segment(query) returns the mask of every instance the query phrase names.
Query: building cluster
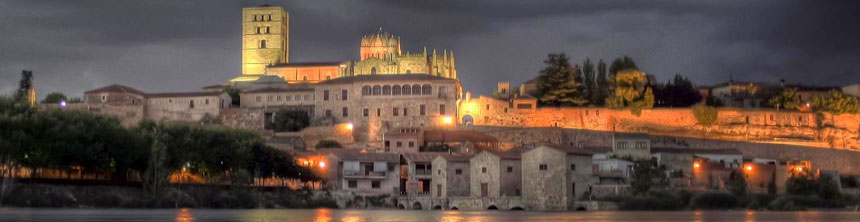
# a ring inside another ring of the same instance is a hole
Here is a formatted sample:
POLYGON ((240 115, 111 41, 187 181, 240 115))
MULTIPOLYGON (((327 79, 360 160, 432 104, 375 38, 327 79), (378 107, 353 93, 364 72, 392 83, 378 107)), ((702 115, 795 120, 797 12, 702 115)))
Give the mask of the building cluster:
MULTIPOLYGON (((486 209, 541 210, 558 211, 587 209, 586 201, 604 198, 632 196, 630 184, 635 170, 633 161, 652 159, 661 167, 665 167, 665 175, 671 188, 699 190, 725 190, 727 181, 732 171, 740 171, 747 178, 749 189, 753 192, 768 192, 769 185, 783 193, 785 182, 792 173, 813 173, 809 160, 777 160, 746 157, 736 150, 728 149, 709 149, 653 147, 647 137, 637 134, 615 134, 611 147, 578 147, 548 144, 527 144, 513 149, 505 150, 479 148, 445 152, 420 152, 416 149, 326 149, 296 154, 299 165, 309 166, 326 178, 327 188, 331 190, 369 196, 387 195, 397 197, 399 208, 416 209, 462 209, 481 210, 486 209)), ((408 129, 402 132, 396 131, 399 139, 391 139, 400 143, 400 134, 409 133, 408 129)))

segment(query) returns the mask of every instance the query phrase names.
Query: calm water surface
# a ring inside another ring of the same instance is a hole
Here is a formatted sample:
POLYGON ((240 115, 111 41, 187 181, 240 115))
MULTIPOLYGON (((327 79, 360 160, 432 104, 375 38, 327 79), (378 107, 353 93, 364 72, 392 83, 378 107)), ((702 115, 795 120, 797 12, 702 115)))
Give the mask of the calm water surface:
POLYGON ((754 222, 813 222, 860 221, 860 212, 829 211, 817 212, 755 212, 751 211, 657 212, 534 212, 512 211, 415 211, 393 210, 330 210, 326 209, 304 210, 219 210, 185 209, 180 210, 168 209, 163 210, 87 209, 0 209, 0 221, 30 221, 34 222, 61 221, 175 221, 180 222, 203 221, 272 222, 276 221, 319 222, 446 222, 519 221, 582 221, 605 222, 649 221, 660 222, 698 221, 754 222))

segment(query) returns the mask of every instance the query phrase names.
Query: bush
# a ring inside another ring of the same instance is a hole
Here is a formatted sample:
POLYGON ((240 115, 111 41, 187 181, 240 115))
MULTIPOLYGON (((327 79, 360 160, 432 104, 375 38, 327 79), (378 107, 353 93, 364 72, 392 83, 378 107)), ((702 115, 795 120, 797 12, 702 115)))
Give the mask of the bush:
POLYGON ((718 111, 716 108, 709 106, 697 106, 693 108, 693 113, 699 124, 705 126, 710 126, 716 123, 718 115, 718 111))
POLYGON ((693 196, 690 202, 690 207, 693 209, 731 209, 736 207, 738 203, 738 199, 734 195, 727 193, 704 193, 693 196))
POLYGON ((315 147, 316 148, 318 149, 323 148, 342 148, 342 147, 337 141, 331 140, 322 140, 317 143, 315 147))
POLYGON ((275 115, 271 124, 271 126, 275 131, 280 132, 288 132, 299 131, 309 126, 310 124, 310 120, 307 111, 296 110, 280 109, 275 115))

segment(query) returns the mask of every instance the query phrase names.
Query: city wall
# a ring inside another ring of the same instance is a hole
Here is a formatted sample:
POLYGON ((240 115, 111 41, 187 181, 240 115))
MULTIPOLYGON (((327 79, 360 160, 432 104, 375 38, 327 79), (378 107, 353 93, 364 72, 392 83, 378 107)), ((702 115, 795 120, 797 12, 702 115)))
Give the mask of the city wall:
POLYGON ((460 121, 473 120, 473 124, 477 126, 526 127, 552 127, 601 131, 630 132, 640 132, 656 135, 742 141, 761 143, 773 143, 853 150, 860 151, 860 142, 858 132, 860 128, 860 115, 852 114, 833 115, 824 113, 820 114, 809 112, 787 112, 772 110, 749 110, 725 108, 719 109, 716 123, 710 127, 699 124, 691 108, 662 108, 645 110, 638 116, 627 110, 616 110, 605 108, 571 107, 546 107, 527 109, 517 109, 508 106, 508 102, 481 96, 477 99, 468 100, 461 103, 459 115, 460 121))

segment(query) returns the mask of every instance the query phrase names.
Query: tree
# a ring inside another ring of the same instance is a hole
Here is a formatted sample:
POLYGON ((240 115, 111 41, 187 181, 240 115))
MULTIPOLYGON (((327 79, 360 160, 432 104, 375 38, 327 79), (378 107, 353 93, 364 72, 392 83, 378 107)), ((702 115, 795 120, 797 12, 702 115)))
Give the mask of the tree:
POLYGON ((708 106, 717 107, 722 107, 723 105, 721 100, 716 97, 712 95, 708 95, 705 100, 705 104, 708 106))
POLYGON ((644 73, 634 70, 629 69, 627 70, 616 74, 612 83, 613 93, 606 100, 607 106, 614 109, 630 109, 635 115, 641 115, 641 110, 653 108, 654 98, 652 90, 648 85, 648 80, 644 73))
POLYGON ((746 195, 747 191, 747 187, 748 185, 745 176, 743 172, 739 170, 735 170, 730 173, 729 177, 726 182, 726 188, 734 194, 739 196, 746 195))
POLYGON ((834 179, 830 174, 821 174, 818 179, 818 188, 816 193, 823 199, 833 199, 841 197, 841 193, 836 183, 839 181, 834 179))
POLYGON ((813 100, 813 106, 816 111, 824 112, 828 112, 834 114, 838 114, 847 113, 856 114, 860 113, 860 104, 858 104, 858 98, 844 93, 840 91, 836 90, 832 90, 825 95, 816 97, 813 100))
POLYGON ((678 74, 676 74, 673 79, 666 84, 661 86, 655 87, 655 94, 656 100, 661 102, 656 103, 658 106, 669 107, 688 107, 700 102, 703 98, 694 87, 692 83, 686 78, 678 74))
POLYGON ((609 81, 607 77, 607 67, 605 62, 601 58, 598 63, 597 70, 598 75, 596 80, 597 90, 595 98, 591 101, 596 104, 600 106, 604 105, 606 99, 610 93, 610 86, 609 81))
POLYGON ((43 103, 47 103, 54 104, 59 103, 62 101, 68 100, 67 99, 67 98, 64 94, 57 92, 53 92, 49 94, 40 102, 43 103))
POLYGON ((285 131, 290 132, 295 131, 299 131, 310 125, 309 117, 307 112, 299 110, 282 109, 277 112, 272 123, 274 130, 278 132, 283 132, 285 131))
POLYGON ((597 86, 595 80, 595 73, 594 66, 589 58, 586 58, 583 64, 582 71, 584 78, 584 87, 585 89, 583 93, 584 97, 588 99, 593 103, 598 99, 597 97, 598 93, 596 92, 597 86))
POLYGON ((584 98, 580 89, 581 83, 576 81, 579 74, 579 70, 571 65, 567 56, 563 53, 560 54, 549 54, 548 59, 543 62, 548 66, 540 72, 541 74, 538 78, 538 91, 537 96, 543 104, 552 105, 581 105, 589 101, 584 98))
POLYGON ((708 106, 697 106, 693 108, 693 113, 699 124, 705 126, 710 126, 717 122, 718 115, 718 111, 716 108, 708 106))
POLYGON ((796 89, 786 89, 769 99, 768 102, 771 106, 776 107, 778 111, 780 108, 789 109, 797 109, 801 103, 800 94, 797 93, 796 89))
POLYGON ((227 92, 228 94, 231 98, 231 105, 234 106, 240 106, 240 89, 230 86, 224 88, 224 92, 227 92))
POLYGON ((638 70, 638 66, 635 63, 631 58, 627 56, 623 56, 622 58, 618 58, 613 61, 609 68, 609 76, 611 80, 617 73, 630 69, 638 70))
POLYGON ((19 87, 16 92, 14 98, 16 100, 29 105, 29 101, 33 88, 33 76, 32 71, 24 70, 22 72, 22 77, 19 83, 19 87))
POLYGON ((641 160, 634 163, 633 173, 631 183, 631 188, 633 189, 633 193, 638 195, 645 194, 653 188, 665 186, 668 182, 668 181, 664 174, 665 168, 664 166, 658 166, 655 160, 641 160))

